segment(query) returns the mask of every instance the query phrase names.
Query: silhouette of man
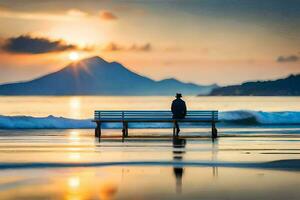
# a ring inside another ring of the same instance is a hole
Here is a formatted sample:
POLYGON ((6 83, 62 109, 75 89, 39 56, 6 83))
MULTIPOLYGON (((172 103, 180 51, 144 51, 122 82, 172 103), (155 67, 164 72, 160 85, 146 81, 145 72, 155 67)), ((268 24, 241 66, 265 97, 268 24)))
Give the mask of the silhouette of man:
MULTIPOLYGON (((171 110, 173 114, 173 119, 181 119, 185 118, 187 110, 185 102, 181 99, 182 95, 179 93, 176 94, 176 98, 172 103, 171 110)), ((180 131, 179 126, 177 121, 175 121, 176 132, 177 136, 180 131)))

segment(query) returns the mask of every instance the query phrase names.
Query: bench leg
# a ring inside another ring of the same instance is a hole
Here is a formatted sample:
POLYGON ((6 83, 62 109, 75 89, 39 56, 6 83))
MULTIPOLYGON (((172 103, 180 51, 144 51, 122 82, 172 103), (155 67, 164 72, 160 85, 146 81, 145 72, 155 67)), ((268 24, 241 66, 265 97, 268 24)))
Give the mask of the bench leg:
POLYGON ((100 130, 99 122, 96 122, 95 135, 95 137, 99 137, 99 128, 100 130))
POLYGON ((95 131, 95 137, 98 137, 100 141, 101 135, 101 123, 99 122, 97 122, 97 125, 95 131))
POLYGON ((123 122, 122 133, 122 134, 123 139, 126 135, 126 124, 127 123, 123 122))
POLYGON ((98 137, 98 132, 97 127, 96 125, 95 132, 95 137, 98 137))
POLYGON ((213 120, 212 125, 212 138, 214 139, 218 137, 218 133, 217 129, 215 125, 215 123, 213 120))
POLYGON ((125 127, 125 136, 128 137, 128 122, 126 122, 125 127))

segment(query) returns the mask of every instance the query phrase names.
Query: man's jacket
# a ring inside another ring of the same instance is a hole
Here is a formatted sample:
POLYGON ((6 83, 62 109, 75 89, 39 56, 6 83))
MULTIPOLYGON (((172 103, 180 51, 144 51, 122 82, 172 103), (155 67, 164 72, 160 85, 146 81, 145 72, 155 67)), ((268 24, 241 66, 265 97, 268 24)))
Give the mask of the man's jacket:
POLYGON ((186 114, 187 110, 185 102, 181 99, 177 99, 173 100, 171 108, 173 114, 173 118, 184 118, 186 114))

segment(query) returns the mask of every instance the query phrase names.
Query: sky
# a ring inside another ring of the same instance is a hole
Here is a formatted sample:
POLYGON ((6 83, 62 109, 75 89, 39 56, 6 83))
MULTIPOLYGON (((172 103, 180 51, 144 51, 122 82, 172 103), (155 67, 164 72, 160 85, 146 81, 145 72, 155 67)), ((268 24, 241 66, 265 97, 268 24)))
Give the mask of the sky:
POLYGON ((68 64, 77 60, 97 55, 110 62, 115 61, 119 62, 131 70, 156 80, 173 77, 184 82, 193 82, 199 84, 209 84, 230 85, 252 80, 276 79, 300 72, 300 0, 294 0, 84 0, 0 0, 0 83, 29 80, 60 69, 68 64))

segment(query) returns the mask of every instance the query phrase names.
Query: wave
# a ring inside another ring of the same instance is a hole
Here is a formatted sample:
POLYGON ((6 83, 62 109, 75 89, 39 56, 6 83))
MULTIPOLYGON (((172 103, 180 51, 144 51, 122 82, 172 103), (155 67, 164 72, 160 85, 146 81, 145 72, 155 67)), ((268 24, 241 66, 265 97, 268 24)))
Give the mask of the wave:
POLYGON ((0 128, 5 129, 69 129, 94 128, 95 126, 94 122, 93 124, 90 119, 73 119, 61 117, 57 117, 50 115, 48 117, 44 117, 22 116, 6 116, 0 115, 0 128))
POLYGON ((219 120, 222 122, 227 123, 242 124, 240 125, 246 124, 253 125, 257 124, 257 125, 261 124, 262 125, 299 125, 300 123, 300 112, 285 111, 277 112, 266 112, 260 111, 242 110, 238 110, 236 111, 232 111, 220 112, 219 116, 219 120))
MULTIPOLYGON (((91 119, 73 119, 62 117, 51 116, 45 117, 21 116, 8 116, 0 115, 0 129, 82 129, 95 128, 95 123, 91 122, 91 119)), ((241 110, 235 111, 228 111, 219 113, 219 120, 223 126, 230 125, 295 125, 300 125, 300 112, 283 111, 281 112, 265 112, 261 111, 241 110)), ((172 124, 164 123, 131 123, 129 127, 142 128, 170 128, 172 124)), ((108 124, 103 124, 103 128, 121 128, 121 123, 106 123, 108 124)), ((196 125, 191 123, 192 125, 196 125)))

